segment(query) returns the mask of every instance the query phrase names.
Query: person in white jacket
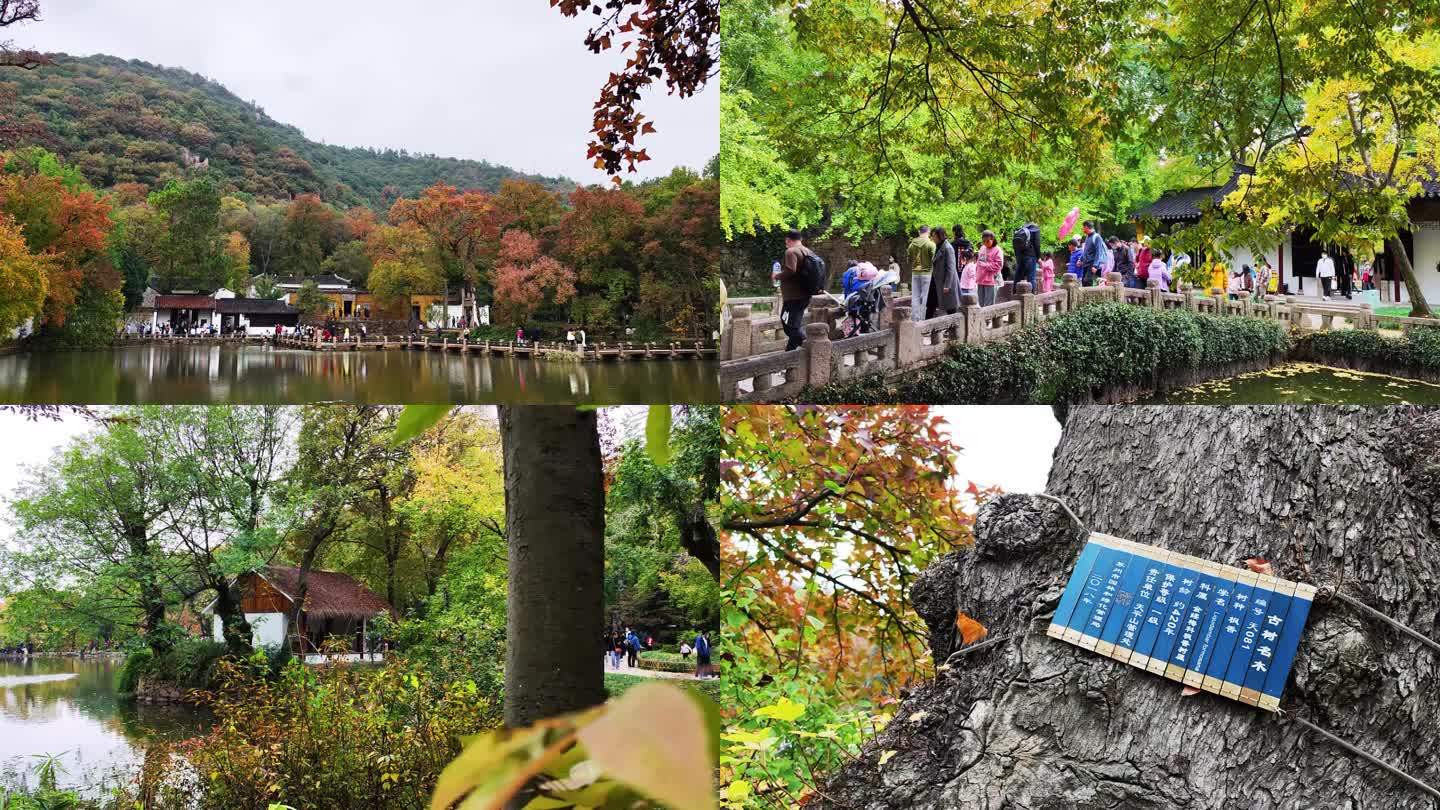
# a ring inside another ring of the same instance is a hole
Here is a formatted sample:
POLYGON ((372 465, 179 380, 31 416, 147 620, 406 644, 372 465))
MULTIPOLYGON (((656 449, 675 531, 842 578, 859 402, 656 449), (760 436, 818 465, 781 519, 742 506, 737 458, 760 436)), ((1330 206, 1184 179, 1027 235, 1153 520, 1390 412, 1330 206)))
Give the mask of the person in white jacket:
POLYGON ((1316 274, 1320 281, 1322 288, 1322 296, 1329 299, 1331 292, 1331 287, 1335 274, 1335 265, 1333 259, 1329 256, 1328 251, 1322 250, 1321 255, 1317 262, 1316 270, 1316 274))

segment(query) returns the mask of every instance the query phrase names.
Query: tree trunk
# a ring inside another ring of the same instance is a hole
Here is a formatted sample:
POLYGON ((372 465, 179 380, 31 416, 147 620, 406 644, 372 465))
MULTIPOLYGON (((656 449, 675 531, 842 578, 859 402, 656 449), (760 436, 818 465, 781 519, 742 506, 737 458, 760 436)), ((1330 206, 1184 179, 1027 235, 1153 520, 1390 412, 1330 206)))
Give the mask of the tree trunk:
MULTIPOLYGON (((1048 637, 1045 630, 1084 537, 1056 504, 1014 494, 984 504, 976 521, 976 545, 929 568, 914 586, 911 600, 928 625, 937 663, 955 651, 955 611, 962 610, 1008 640, 954 659, 950 668, 908 694, 891 725, 831 780, 817 805, 830 808, 1111 807, 1199 808, 1434 807, 1428 795, 1283 718, 1207 693, 1182 698, 1180 685, 1048 637), (883 767, 877 761, 883 751, 896 751, 883 767)), ((1234 566, 1250 555, 1270 559, 1278 576, 1340 589, 1433 638, 1440 634, 1440 483, 1432 461, 1440 450, 1440 412, 1406 407, 1074 407, 1068 416, 1049 479, 1049 492, 1064 499, 1089 528, 1234 566)), ((1281 706, 1432 785, 1440 784, 1440 655, 1337 602, 1321 598, 1311 613, 1281 706)))
POLYGON ((603 665, 598 649, 602 625, 604 549, 604 492, 596 413, 569 406, 500 407, 499 412, 503 450, 509 556, 504 720, 509 727, 522 727, 547 718, 604 702, 603 665))
POLYGON ((1430 317, 1431 313, 1421 287, 1415 274, 1413 266, 1401 240, 1397 236, 1389 238, 1386 243, 1387 252, 1393 255, 1398 273, 1404 282, 1412 307, 1410 317, 1430 317))
POLYGON ((169 631, 166 620, 167 599, 160 581, 160 575, 149 540, 148 525, 137 516, 121 515, 127 540, 128 552, 134 568, 134 575, 139 593, 142 618, 141 623, 147 645, 158 659, 168 653, 174 647, 174 637, 169 631))
POLYGON ((680 515, 681 545, 690 555, 701 562, 716 580, 720 580, 720 546, 718 533, 710 520, 703 503, 695 503, 690 506, 686 513, 680 515))
POLYGON ((215 615, 221 619, 222 627, 222 637, 228 653, 237 656, 247 656, 253 651, 252 642, 253 634, 251 626, 245 617, 241 603, 235 596, 234 589, 228 581, 223 579, 214 586, 217 594, 214 610, 215 615))

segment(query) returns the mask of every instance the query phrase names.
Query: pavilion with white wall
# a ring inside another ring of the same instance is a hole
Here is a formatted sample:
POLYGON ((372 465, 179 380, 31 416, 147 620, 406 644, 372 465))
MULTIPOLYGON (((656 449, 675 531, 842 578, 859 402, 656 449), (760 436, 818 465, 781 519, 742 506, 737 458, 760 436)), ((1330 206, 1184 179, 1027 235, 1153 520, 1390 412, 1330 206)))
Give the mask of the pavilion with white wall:
MULTIPOLYGON (((1407 207, 1413 227, 1399 235, 1410 257, 1414 272, 1427 301, 1433 304, 1440 303, 1440 180, 1424 183, 1421 193, 1410 200, 1407 207)), ((1161 231, 1168 232, 1198 222, 1204 211, 1217 205, 1238 187, 1239 176, 1254 172, 1250 167, 1237 166, 1226 184, 1165 193, 1160 199, 1131 215, 1140 232, 1147 222, 1156 223, 1161 231)), ((1315 273, 1322 246, 1311 240, 1309 232, 1301 230, 1288 233, 1278 247, 1264 254, 1278 275, 1282 285, 1287 285, 1293 294, 1320 295, 1320 285, 1315 273)), ((1393 260, 1382 251, 1377 256, 1379 298, 1382 302, 1403 303, 1409 300, 1404 284, 1393 270, 1393 260)), ((1229 259, 1232 273, 1246 265, 1255 266, 1255 255, 1247 248, 1236 248, 1229 259)), ((1192 257, 1197 263, 1212 257, 1192 257)))

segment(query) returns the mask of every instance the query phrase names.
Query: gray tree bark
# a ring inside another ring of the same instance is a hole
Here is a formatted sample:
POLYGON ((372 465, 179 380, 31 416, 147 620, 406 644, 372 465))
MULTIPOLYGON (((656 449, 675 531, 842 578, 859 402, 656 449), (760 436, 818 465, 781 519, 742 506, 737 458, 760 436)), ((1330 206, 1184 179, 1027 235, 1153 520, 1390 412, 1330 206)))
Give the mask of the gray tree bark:
POLYGON ((604 485, 596 413, 567 406, 502 406, 499 410, 503 452, 508 544, 507 628, 504 717, 507 727, 524 727, 542 719, 600 704, 605 700, 600 644, 603 619, 604 536, 604 485))
MULTIPOLYGON (((975 546, 929 568, 913 588, 912 602, 929 627, 937 664, 956 651, 955 614, 960 609, 1008 640, 954 657, 935 679, 908 692, 892 723, 826 785, 819 806, 831 808, 1433 808, 1431 797, 1281 717, 1207 693, 1182 698, 1181 685, 1048 637, 1045 629, 1085 536, 1055 503, 1011 494, 985 504, 977 517, 975 546), (898 752, 880 767, 881 752, 898 752)), ((1272 560, 1278 577, 1334 586, 1431 637, 1440 633, 1440 413, 1413 408, 1120 406, 1071 408, 1050 474, 1048 492, 1064 499, 1088 528, 1233 565, 1252 555, 1272 560)), ((1316 601, 1281 706, 1432 785, 1440 785, 1440 655, 1337 601, 1316 601)))

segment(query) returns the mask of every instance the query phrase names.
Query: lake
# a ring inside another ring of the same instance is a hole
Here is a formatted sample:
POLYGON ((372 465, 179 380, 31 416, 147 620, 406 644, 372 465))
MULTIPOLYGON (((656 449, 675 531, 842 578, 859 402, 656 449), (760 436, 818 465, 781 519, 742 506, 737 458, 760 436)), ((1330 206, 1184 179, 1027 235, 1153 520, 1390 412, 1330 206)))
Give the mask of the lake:
POLYGON ((460 404, 532 404, 555 403, 602 404, 698 404, 719 402, 718 361, 660 359, 577 363, 526 358, 419 351, 315 351, 254 346, 192 345, 142 345, 95 351, 28 353, 0 356, 0 403, 66 404, 210 403, 293 404, 328 401, 386 404, 445 402, 460 404))
POLYGON ((180 706, 151 706, 120 702, 115 691, 115 673, 120 661, 107 658, 33 658, 26 662, 0 657, 0 784, 16 783, 22 775, 33 788, 36 755, 58 754, 66 771, 58 775, 61 786, 85 789, 115 783, 137 764, 146 741, 154 739, 183 739, 206 732, 209 721, 206 711, 180 706))
POLYGON ((1381 374, 1354 371, 1309 363, 1287 363, 1272 368, 1208 382, 1187 388, 1175 390, 1148 400, 1152 403, 1217 405, 1230 404, 1337 404, 1388 405, 1407 404, 1440 405, 1440 385, 1381 374))

